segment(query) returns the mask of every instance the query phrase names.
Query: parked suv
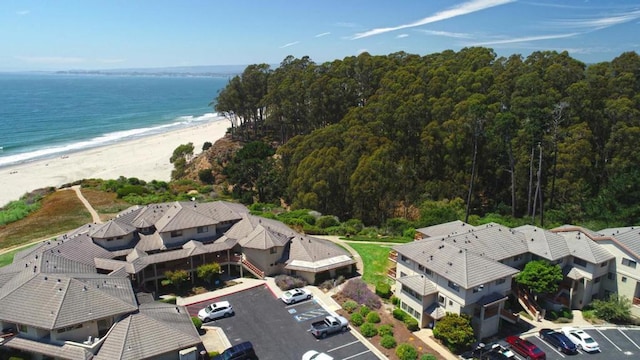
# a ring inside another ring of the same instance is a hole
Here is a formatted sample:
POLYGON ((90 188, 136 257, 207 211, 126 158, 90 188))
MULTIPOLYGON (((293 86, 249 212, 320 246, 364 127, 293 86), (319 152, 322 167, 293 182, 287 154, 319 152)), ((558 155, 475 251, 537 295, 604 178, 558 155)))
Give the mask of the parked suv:
POLYGON ((219 318, 228 317, 234 315, 234 311, 231 305, 228 301, 221 301, 219 302, 213 303, 200 310, 198 313, 198 318, 204 322, 208 322, 219 318))
POLYGON ((525 358, 529 360, 546 360, 546 356, 545 352, 529 341, 521 338, 517 336, 509 336, 504 340, 509 344, 513 350, 525 358))
POLYGON ((252 343, 248 341, 237 344, 225 350, 220 354, 212 358, 212 360, 259 360, 255 353, 252 343))

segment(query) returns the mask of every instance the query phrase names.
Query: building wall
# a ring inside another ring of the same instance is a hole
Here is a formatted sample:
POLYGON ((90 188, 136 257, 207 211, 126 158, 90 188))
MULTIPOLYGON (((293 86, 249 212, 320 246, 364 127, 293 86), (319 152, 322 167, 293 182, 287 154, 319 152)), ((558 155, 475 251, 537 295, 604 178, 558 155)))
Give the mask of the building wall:
POLYGON ((108 239, 92 238, 94 243, 108 250, 111 249, 121 248, 132 245, 134 238, 134 233, 124 235, 121 239, 108 239))
POLYGON ((72 326, 65 329, 59 329, 51 331, 51 340, 60 342, 69 341, 79 342, 81 343, 87 340, 89 336, 96 337, 98 334, 98 330, 97 321, 93 321, 80 324, 78 324, 82 327, 74 327, 72 326))
MULTIPOLYGON (((621 248, 614 242, 610 240, 601 240, 597 242, 616 257, 612 262, 609 268, 609 272, 603 280, 600 290, 600 294, 603 298, 608 294, 616 293, 620 296, 624 296, 631 300, 635 297, 640 297, 640 259, 636 258, 631 254, 621 248), (628 259, 636 262, 636 268, 626 265, 622 265, 623 259, 628 259)), ((636 306, 632 306, 632 314, 636 316, 640 316, 640 307, 636 306)))
POLYGON ((217 229, 215 224, 206 226, 206 232, 198 232, 198 228, 190 228, 181 230, 181 235, 179 236, 172 237, 172 232, 163 232, 159 234, 163 241, 164 245, 168 248, 177 247, 191 240, 207 240, 213 238, 215 238, 217 229))
POLYGON ((246 257, 246 259, 262 270, 268 276, 277 274, 281 272, 282 270, 281 266, 278 265, 277 262, 282 256, 283 251, 285 247, 276 247, 264 250, 258 249, 243 248, 243 253, 246 257))

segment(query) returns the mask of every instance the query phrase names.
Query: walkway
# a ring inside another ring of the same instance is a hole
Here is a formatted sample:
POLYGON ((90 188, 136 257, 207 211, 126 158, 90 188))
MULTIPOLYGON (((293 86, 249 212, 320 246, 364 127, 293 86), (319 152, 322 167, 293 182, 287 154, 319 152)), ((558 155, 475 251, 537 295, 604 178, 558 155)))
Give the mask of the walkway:
POLYGON ((70 188, 70 189, 74 190, 77 196, 91 215, 92 216, 92 220, 93 222, 98 224, 102 223, 102 220, 101 220, 99 215, 89 202, 83 195, 81 191, 81 186, 79 185, 75 185, 70 188))

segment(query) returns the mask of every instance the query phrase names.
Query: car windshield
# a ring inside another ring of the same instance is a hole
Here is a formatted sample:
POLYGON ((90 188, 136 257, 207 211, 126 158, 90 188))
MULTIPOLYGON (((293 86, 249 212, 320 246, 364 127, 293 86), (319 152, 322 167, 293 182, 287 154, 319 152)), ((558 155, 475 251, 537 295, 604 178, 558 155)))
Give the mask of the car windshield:
POLYGON ((543 353, 543 351, 537 347, 534 347, 531 349, 532 353, 537 354, 543 353))
POLYGON ((595 340, 593 338, 587 337, 588 338, 584 338, 585 343, 595 343, 595 340))

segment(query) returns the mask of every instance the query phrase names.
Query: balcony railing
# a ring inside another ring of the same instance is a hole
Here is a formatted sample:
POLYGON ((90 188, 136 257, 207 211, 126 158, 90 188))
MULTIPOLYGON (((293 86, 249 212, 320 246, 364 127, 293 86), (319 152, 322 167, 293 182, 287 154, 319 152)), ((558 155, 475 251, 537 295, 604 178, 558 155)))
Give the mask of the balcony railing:
POLYGON ((391 268, 387 270, 387 276, 395 280, 396 278, 396 268, 391 268))
POLYGON ((634 297, 633 300, 633 305, 640 306, 640 298, 634 297))
POLYGON ((264 271, 261 270, 256 266, 247 260, 246 259, 242 259, 242 265, 256 276, 261 279, 263 279, 265 275, 264 271))
POLYGON ((388 259, 393 262, 397 262, 398 253, 395 251, 390 251, 389 254, 388 259))

